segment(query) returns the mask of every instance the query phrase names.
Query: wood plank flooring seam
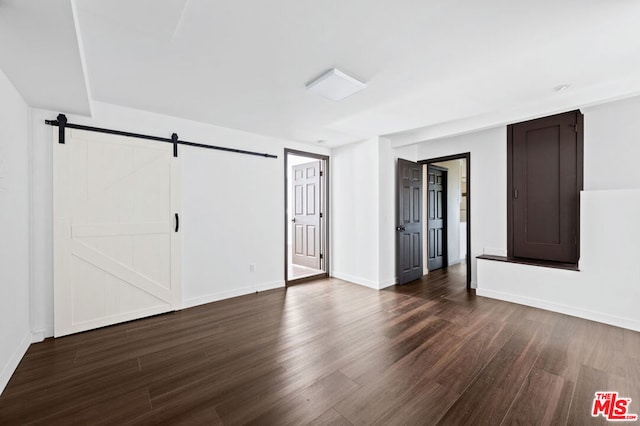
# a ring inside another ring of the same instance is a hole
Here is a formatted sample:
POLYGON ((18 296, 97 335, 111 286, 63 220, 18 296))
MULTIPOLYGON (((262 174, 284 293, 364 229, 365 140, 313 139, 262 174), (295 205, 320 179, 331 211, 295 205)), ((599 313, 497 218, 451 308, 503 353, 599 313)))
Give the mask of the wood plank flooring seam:
POLYGON ((535 366, 537 361, 540 356, 541 351, 539 351, 535 359, 532 363, 527 374, 526 375, 519 388, 517 393, 515 394, 509 407, 505 413, 503 418, 500 424, 502 426, 509 415, 509 413, 513 407, 519 396, 525 387, 527 382, 527 380, 530 376, 535 366))

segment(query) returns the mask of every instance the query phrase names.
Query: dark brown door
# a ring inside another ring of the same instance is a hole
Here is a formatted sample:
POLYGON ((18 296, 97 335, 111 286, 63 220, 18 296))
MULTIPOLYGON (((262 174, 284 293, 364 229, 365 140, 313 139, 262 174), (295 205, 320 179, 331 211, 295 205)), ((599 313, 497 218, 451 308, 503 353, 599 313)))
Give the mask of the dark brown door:
POLYGON ((579 154, 579 134, 581 130, 581 115, 579 111, 573 111, 509 126, 510 137, 509 156, 511 181, 510 192, 512 256, 525 258, 572 263, 578 261, 578 225, 579 191, 581 187, 581 167, 578 160, 579 154))
POLYGON ((428 244, 427 248, 428 260, 428 270, 431 271, 447 266, 447 225, 446 221, 447 213, 447 169, 440 167, 428 165, 427 214, 428 244))
POLYGON ((304 266, 320 270, 320 160, 318 160, 292 167, 292 199, 293 214, 292 223, 292 260, 293 264, 304 266))
POLYGON ((399 284, 403 284, 421 278, 423 274, 422 212, 422 165, 398 158, 397 175, 397 212, 398 224, 396 228, 397 240, 396 270, 399 284))

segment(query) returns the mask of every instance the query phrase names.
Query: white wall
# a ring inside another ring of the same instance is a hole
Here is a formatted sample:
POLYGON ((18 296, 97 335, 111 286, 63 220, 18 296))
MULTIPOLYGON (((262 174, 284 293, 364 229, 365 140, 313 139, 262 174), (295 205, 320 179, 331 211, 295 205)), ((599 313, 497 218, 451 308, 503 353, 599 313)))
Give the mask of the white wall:
POLYGON ((395 265, 396 257, 396 170, 398 157, 415 162, 420 159, 417 145, 393 148, 389 139, 381 137, 338 148, 332 151, 332 221, 332 276, 380 290, 397 282, 395 265))
POLYGON ((0 254, 0 393, 2 392, 26 350, 31 342, 29 298, 30 291, 29 258, 30 223, 29 158, 29 109, 25 102, 9 81, 3 71, 0 70, 0 254))
POLYGON ((506 255, 506 127, 501 127, 455 137, 425 142, 417 145, 417 160, 424 160, 469 152, 471 156, 470 160, 471 176, 469 188, 471 188, 471 215, 470 219, 471 233, 471 258, 472 270, 471 285, 475 288, 477 281, 477 265, 476 256, 483 254, 491 254, 506 255))
POLYGON ((640 190, 605 190, 601 191, 586 191, 581 194, 581 247, 580 272, 537 267, 484 260, 478 260, 479 276, 477 294, 537 307, 640 331, 640 312, 637 305, 640 300, 640 270, 638 241, 640 241, 640 227, 637 221, 640 208, 640 190))
POLYGON ((378 138, 373 138, 362 142, 345 146, 332 150, 331 191, 331 250, 330 275, 373 288, 379 288, 378 250, 379 244, 379 147, 378 138))
MULTIPOLYGON (((183 207, 181 226, 183 232, 183 305, 186 307, 284 285, 284 147, 328 155, 329 149, 276 139, 167 116, 95 102, 92 106, 93 118, 68 116, 70 122, 168 137, 175 131, 182 140, 270 153, 279 156, 274 159, 180 146, 179 154, 182 159, 183 207), (248 270, 250 262, 256 265, 255 273, 248 270)), ((34 267, 33 328, 47 336, 52 335, 53 318, 52 247, 52 189, 51 185, 52 163, 52 128, 44 124, 44 119, 54 119, 57 113, 34 109, 32 116, 34 183, 34 267)))
POLYGON ((640 117, 640 96, 624 100, 583 109, 585 134, 584 165, 584 190, 620 189, 635 189, 640 188, 640 169, 637 163, 637 159, 640 155, 640 140, 637 123, 640 117))
POLYGON ((419 144, 419 160, 471 151, 471 178, 472 280, 477 283, 477 294, 545 308, 633 329, 640 330, 640 311, 632 305, 639 300, 640 277, 637 260, 640 256, 638 224, 634 221, 640 208, 640 198, 635 190, 640 189, 640 169, 632 161, 640 155, 636 122, 640 114, 640 97, 629 99, 583 109, 585 120, 584 170, 585 190, 582 194, 580 272, 511 264, 475 259, 480 254, 506 255, 506 126, 500 128, 419 144), (631 189, 627 192, 614 190, 631 189))
POLYGON ((385 138, 373 138, 362 142, 338 148, 332 151, 332 268, 331 275, 349 281, 377 289, 385 288, 396 283, 395 261, 396 251, 396 165, 398 157, 416 162, 416 146, 410 146, 392 150, 390 141, 385 138))

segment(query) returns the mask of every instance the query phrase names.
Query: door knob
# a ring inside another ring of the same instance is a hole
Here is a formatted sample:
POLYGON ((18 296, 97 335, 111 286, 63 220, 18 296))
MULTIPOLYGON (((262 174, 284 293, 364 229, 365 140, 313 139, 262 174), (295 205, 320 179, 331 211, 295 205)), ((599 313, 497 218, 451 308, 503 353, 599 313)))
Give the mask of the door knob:
POLYGON ((294 218, 290 220, 292 221, 290 222, 296 222, 296 219, 294 218))
POLYGON ((402 232, 406 230, 405 226, 398 226, 397 228, 396 226, 396 231, 400 231, 402 232))

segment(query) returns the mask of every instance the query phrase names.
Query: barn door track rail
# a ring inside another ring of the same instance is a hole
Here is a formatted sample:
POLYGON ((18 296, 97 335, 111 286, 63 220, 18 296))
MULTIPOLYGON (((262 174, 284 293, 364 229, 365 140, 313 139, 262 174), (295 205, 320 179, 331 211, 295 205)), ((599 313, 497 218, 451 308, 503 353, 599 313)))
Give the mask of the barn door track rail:
POLYGON ((155 136, 134 133, 110 129, 101 128, 70 123, 67 121, 67 117, 63 114, 59 114, 56 120, 45 120, 45 124, 59 127, 59 144, 65 144, 65 128, 69 128, 88 131, 117 135, 173 144, 173 156, 178 158, 178 145, 182 145, 223 151, 269 158, 278 158, 277 155, 270 154, 225 147, 216 146, 179 140, 178 135, 174 132, 170 138, 166 138, 155 136))

